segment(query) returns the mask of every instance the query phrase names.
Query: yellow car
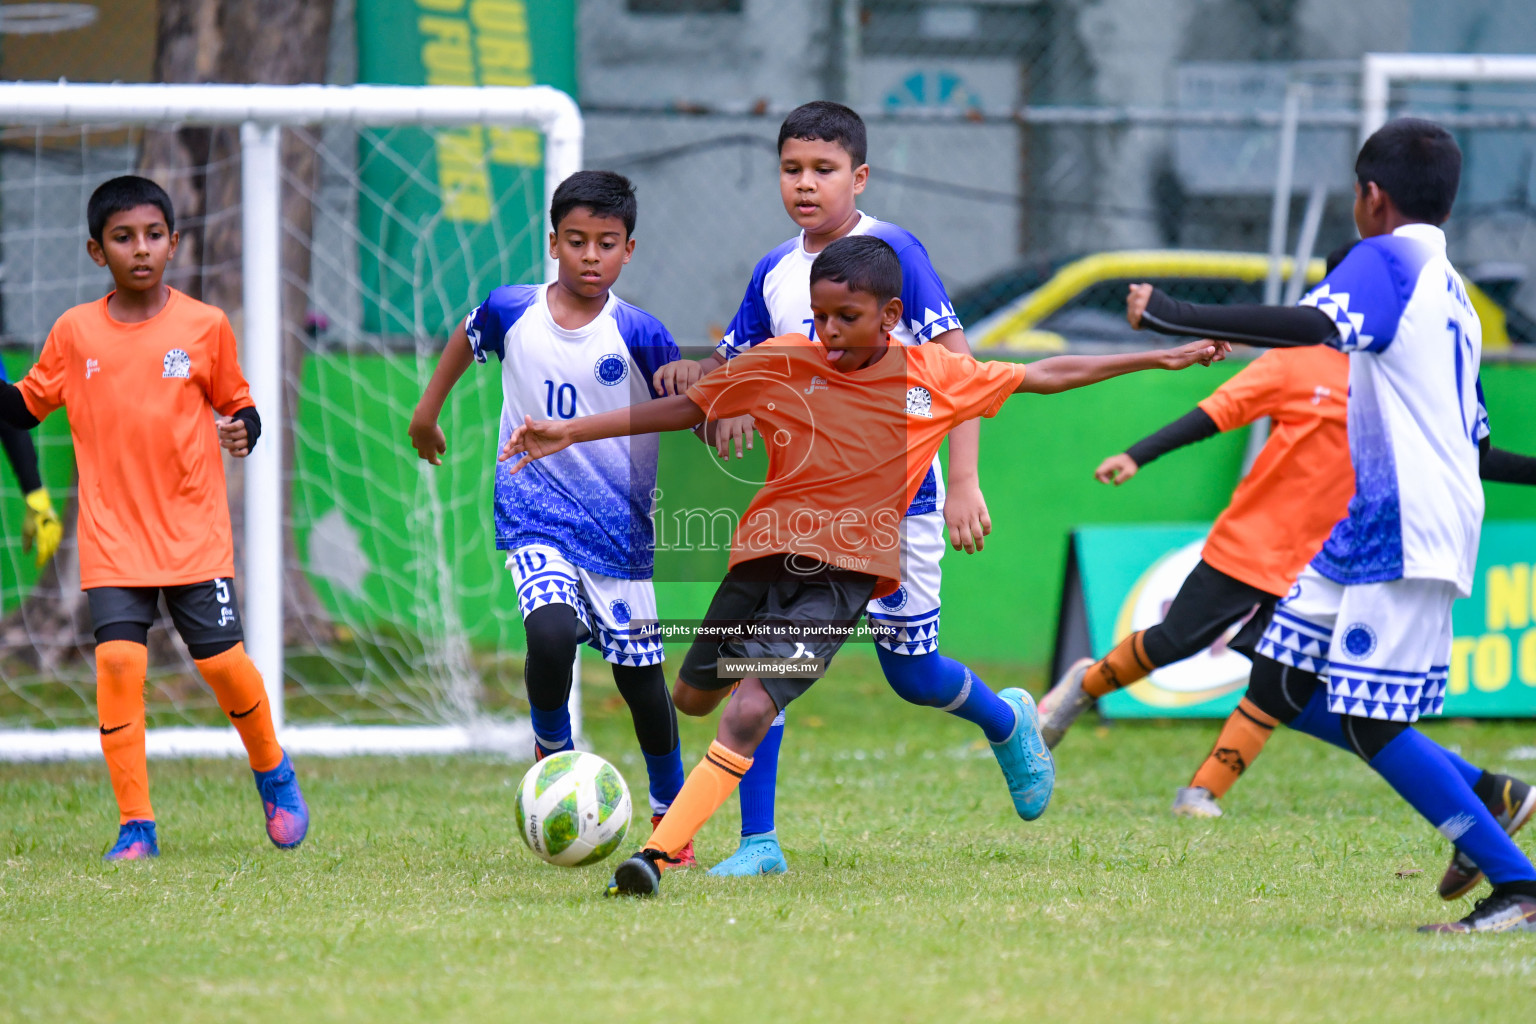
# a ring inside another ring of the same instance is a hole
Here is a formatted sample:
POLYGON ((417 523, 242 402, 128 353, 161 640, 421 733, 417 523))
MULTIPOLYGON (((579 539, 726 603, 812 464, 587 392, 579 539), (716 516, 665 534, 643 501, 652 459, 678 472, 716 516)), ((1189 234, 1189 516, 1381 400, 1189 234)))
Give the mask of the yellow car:
MULTIPOLYGON (((1126 286, 1149 281, 1179 300, 1227 304, 1261 302, 1269 265, 1268 257, 1262 254, 1187 250, 1130 250, 1092 254, 1051 267, 1047 272, 1025 269, 966 292, 955 303, 967 327, 968 340, 976 350, 1034 352, 1061 351, 1069 341, 1103 343, 1137 340, 1138 334, 1124 321, 1126 286), (1029 290, 999 303, 997 296, 1011 282, 1029 290)), ((1505 310, 1477 285, 1465 280, 1467 292, 1483 326, 1483 349, 1490 351, 1509 348, 1510 337, 1505 310)), ((1320 282, 1325 272, 1325 260, 1314 257, 1307 266, 1307 286, 1320 282)), ((1289 281, 1294 261, 1288 257, 1282 261, 1282 281, 1289 281)))

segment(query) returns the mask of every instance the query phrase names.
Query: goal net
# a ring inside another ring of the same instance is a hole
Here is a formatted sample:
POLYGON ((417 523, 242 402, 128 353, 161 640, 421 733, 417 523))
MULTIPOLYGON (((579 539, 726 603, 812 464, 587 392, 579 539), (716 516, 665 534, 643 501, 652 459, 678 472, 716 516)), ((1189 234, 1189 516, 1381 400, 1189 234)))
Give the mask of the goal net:
MULTIPOLYGON (((582 123, 573 101, 553 89, 270 86, 114 86, 10 84, 0 86, 0 352, 12 381, 27 370, 60 312, 110 291, 110 276, 85 255, 85 206, 92 189, 114 174, 142 173, 164 184, 176 205, 181 242, 167 281, 229 313, 264 426, 262 441, 247 461, 225 460, 235 528, 237 581, 249 648, 266 681, 285 746, 296 752, 444 751, 528 747, 521 669, 522 630, 512 583, 495 549, 490 512, 501 389, 495 367, 471 369, 443 413, 449 451, 436 469, 417 459, 405 427, 451 327, 494 286, 545 278, 547 194, 580 163, 582 123)), ((98 754, 90 616, 78 587, 73 453, 62 413, 35 432, 45 484, 67 524, 64 546, 41 573, 19 543, 23 506, 8 468, 0 479, 0 759, 98 754)), ((233 754, 239 745, 167 619, 152 630, 147 702, 150 753, 233 754)))

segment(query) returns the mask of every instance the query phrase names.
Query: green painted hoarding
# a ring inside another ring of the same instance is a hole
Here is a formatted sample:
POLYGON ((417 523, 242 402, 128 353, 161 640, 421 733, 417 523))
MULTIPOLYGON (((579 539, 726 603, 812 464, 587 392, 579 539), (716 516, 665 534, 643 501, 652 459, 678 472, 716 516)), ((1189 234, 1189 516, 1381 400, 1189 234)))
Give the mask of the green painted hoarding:
MULTIPOLYGON (((1536 718, 1536 521, 1495 522, 1483 526, 1473 593, 1453 606, 1454 632, 1445 716, 1536 718)), ((1156 622, 1198 556, 1208 525, 1162 524, 1085 527, 1074 533, 1074 560, 1081 590, 1068 586, 1069 600, 1080 594, 1093 656, 1101 656, 1132 631, 1156 622)), ((1247 680, 1247 659, 1223 646, 1235 628, 1211 649, 1154 673, 1148 679, 1102 699, 1099 706, 1106 717, 1225 717, 1237 703, 1247 680)))
MULTIPOLYGON (((475 125, 435 129, 399 128, 362 131, 358 144, 360 257, 365 331, 375 334, 414 337, 434 335, 495 286, 539 279, 543 246, 542 139, 536 130, 475 125)), ((550 85, 576 95, 575 0, 364 0, 357 5, 358 82, 415 85, 550 85)))

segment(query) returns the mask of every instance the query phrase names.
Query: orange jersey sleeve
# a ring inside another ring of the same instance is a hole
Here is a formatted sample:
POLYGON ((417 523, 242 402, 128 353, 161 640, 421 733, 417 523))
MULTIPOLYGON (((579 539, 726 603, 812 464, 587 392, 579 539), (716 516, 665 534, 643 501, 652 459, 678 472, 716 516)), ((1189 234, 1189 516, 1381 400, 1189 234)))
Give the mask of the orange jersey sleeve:
POLYGON ((66 372, 69 344, 67 334, 62 334, 56 328, 50 332, 37 363, 32 367, 17 386, 29 410, 35 418, 41 421, 54 411, 66 405, 66 372))
POLYGON ((954 353, 940 346, 924 345, 914 351, 934 375, 935 382, 944 394, 950 407, 951 420, 945 429, 977 417, 994 417, 1028 374, 1026 364, 1000 361, 980 361, 970 356, 954 353))
POLYGON ((1223 432, 1231 430, 1273 413, 1285 396, 1287 365, 1283 358, 1275 358, 1281 350, 1269 350, 1232 377, 1198 405, 1223 432))
POLYGON ((241 409, 253 406, 248 384, 238 363, 236 339, 226 316, 219 310, 217 334, 214 342, 208 382, 207 396, 210 404, 221 415, 228 416, 241 409))

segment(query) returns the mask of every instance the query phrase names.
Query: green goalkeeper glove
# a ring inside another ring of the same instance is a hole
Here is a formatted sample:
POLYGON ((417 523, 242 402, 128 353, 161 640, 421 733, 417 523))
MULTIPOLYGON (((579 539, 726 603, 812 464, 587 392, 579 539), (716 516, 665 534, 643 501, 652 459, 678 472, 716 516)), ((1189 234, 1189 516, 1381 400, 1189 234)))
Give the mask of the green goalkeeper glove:
POLYGON ((39 488, 24 496, 27 510, 22 529, 23 551, 30 551, 36 545, 36 566, 40 571, 55 554, 62 540, 63 526, 51 503, 47 488, 39 488))

